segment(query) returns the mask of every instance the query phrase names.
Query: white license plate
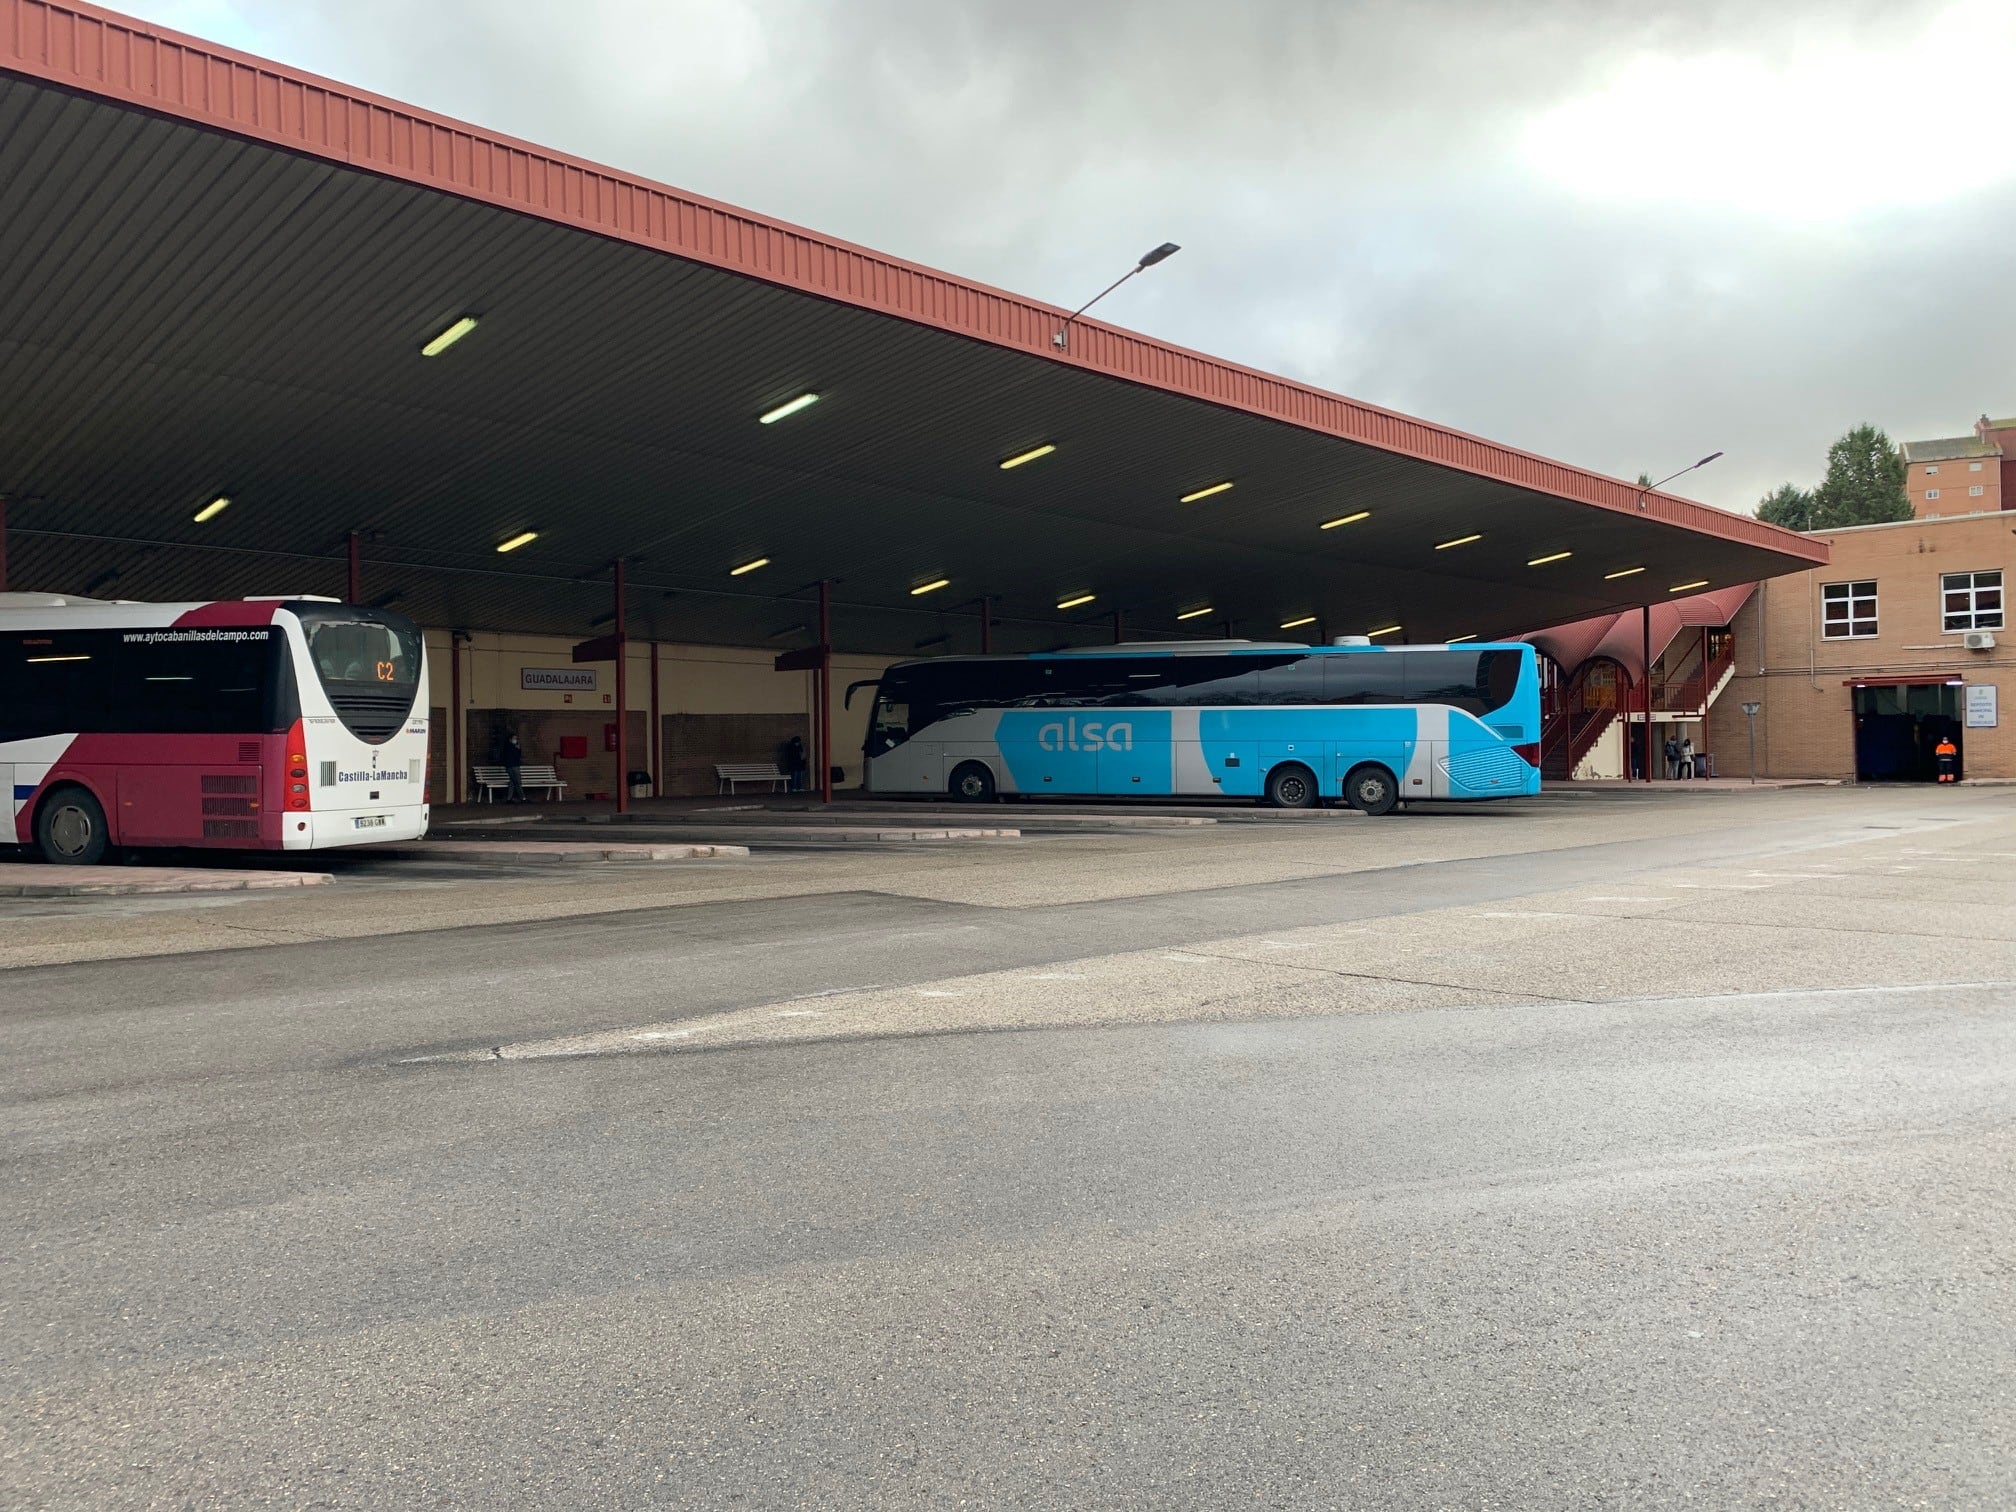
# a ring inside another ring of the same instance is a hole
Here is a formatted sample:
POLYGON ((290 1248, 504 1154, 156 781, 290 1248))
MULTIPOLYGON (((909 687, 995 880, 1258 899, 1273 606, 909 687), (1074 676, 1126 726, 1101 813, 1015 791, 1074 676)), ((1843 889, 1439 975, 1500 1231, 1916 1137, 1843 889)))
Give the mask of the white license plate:
POLYGON ((356 817, 353 821, 354 828, 361 829, 375 827, 383 827, 386 823, 386 816, 380 815, 356 817))

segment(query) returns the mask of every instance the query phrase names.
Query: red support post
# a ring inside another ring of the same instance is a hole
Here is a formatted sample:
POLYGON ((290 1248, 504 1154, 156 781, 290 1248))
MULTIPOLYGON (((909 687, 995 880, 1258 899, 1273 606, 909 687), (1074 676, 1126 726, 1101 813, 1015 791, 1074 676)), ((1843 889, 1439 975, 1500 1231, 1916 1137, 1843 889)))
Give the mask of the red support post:
POLYGON ((1653 780, 1652 705, 1652 678, 1649 602, 1641 609, 1641 653, 1643 665, 1643 707, 1644 719, 1642 740, 1644 781, 1649 785, 1653 780))
POLYGON ((450 694, 451 707, 446 711, 449 723, 447 751, 451 770, 445 792, 449 801, 460 805, 465 799, 466 768, 463 761, 464 725, 462 685, 463 632, 452 631, 450 641, 451 663, 450 694))
POLYGON ((356 604, 361 602, 361 578, 359 548, 359 532, 351 529, 347 538, 347 569, 346 602, 356 604))
POLYGON ((652 639, 649 650, 650 678, 651 682, 649 704, 650 729, 648 733, 649 763, 654 797, 663 797, 662 746, 662 722, 660 714, 660 644, 652 639))
MULTIPOLYGON (((980 623, 980 650, 982 654, 991 654, 991 596, 983 596, 980 601, 981 608, 980 623)), ((0 520, 0 524, 4 524, 4 520, 0 520)))
POLYGON ((625 610, 624 606, 625 570, 623 559, 618 558, 614 565, 614 623, 612 633, 615 649, 615 710, 616 812, 620 815, 629 813, 629 799, 626 696, 627 645, 625 637, 625 610))
POLYGON ((819 754, 821 803, 832 803, 831 697, 830 581, 822 578, 819 584, 819 644, 820 662, 816 679, 818 701, 816 746, 819 754))

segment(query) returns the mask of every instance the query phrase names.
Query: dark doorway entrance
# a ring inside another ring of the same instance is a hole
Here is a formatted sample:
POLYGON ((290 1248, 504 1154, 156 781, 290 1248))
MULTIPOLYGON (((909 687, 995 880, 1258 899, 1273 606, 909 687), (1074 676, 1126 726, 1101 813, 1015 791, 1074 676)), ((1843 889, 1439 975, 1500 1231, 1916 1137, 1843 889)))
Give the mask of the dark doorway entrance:
POLYGON ((1858 781, 1936 781, 1938 772, 1935 748, 1948 735, 1960 750, 1959 771, 1963 776, 1965 755, 1961 711, 1961 687, 1957 683, 1905 684, 1854 687, 1853 693, 1858 781))

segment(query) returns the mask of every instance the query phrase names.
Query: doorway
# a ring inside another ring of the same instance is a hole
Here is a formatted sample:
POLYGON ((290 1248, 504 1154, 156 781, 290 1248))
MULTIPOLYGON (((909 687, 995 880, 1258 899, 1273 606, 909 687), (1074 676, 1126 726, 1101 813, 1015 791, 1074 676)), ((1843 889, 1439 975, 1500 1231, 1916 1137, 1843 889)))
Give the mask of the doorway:
POLYGON ((1853 689, 1857 781, 1937 782, 1938 770, 1935 750, 1942 738, 1950 738, 1959 751, 1958 771, 1965 775, 1965 751, 1961 709, 1962 689, 1957 683, 1858 686, 1853 689))

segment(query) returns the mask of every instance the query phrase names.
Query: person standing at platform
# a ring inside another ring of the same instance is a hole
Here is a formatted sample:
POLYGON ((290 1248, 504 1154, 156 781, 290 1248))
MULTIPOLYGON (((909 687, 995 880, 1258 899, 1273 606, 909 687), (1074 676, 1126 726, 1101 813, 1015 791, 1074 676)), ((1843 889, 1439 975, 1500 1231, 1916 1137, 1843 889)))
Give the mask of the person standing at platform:
POLYGON ((1942 784, 1957 782, 1958 747, 1953 740, 1951 734, 1947 733, 1941 736, 1934 752, 1937 764, 1938 782, 1942 784))

